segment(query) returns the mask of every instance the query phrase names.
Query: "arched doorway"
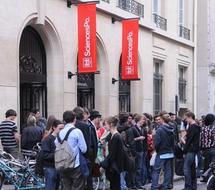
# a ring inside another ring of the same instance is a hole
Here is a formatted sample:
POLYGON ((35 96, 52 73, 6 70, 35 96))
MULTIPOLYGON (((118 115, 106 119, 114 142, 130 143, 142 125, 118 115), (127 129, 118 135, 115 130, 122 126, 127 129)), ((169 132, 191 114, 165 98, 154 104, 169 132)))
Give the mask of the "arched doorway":
POLYGON ((39 109, 42 116, 47 117, 47 104, 46 81, 46 54, 43 42, 40 36, 36 30, 32 26, 27 26, 23 31, 20 42, 19 51, 19 57, 20 63, 19 61, 20 73, 20 123, 22 127, 25 122, 27 116, 33 107, 34 108, 39 109))
POLYGON ((121 61, 121 57, 120 56, 119 72, 119 112, 130 112, 131 110, 131 91, 130 93, 131 86, 131 82, 128 80, 122 80, 121 74, 122 76, 121 63, 122 65, 121 61))

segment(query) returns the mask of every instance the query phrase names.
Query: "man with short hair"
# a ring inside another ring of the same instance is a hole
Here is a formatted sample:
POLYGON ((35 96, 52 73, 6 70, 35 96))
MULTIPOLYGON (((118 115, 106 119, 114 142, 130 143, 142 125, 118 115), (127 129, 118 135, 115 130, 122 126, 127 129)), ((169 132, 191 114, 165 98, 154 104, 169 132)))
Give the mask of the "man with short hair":
POLYGON ((184 190, 196 190, 197 188, 196 168, 195 165, 195 158, 199 150, 200 134, 200 127, 196 124, 195 120, 195 116, 194 113, 190 112, 187 112, 186 115, 186 120, 188 124, 187 134, 186 135, 184 149, 185 156, 184 163, 184 170, 185 182, 185 186, 184 190))
POLYGON ((95 146, 93 144, 92 146, 93 140, 93 136, 90 129, 92 128, 85 122, 84 121, 84 109, 81 107, 77 107, 73 109, 74 113, 76 114, 76 118, 77 120, 75 124, 76 128, 80 129, 82 132, 84 136, 85 141, 87 145, 87 151, 85 155, 86 158, 88 159, 89 163, 88 165, 90 173, 89 178, 87 185, 87 190, 92 190, 93 188, 92 180, 90 178, 92 177, 91 173, 92 174, 91 164, 95 158, 94 159, 95 152, 93 151, 95 151, 93 147, 95 146))
POLYGON ((159 187, 158 183, 161 170, 162 169, 164 173, 164 180, 162 186, 161 184, 161 188, 162 190, 166 190, 168 189, 171 182, 172 174, 171 170, 172 170, 171 166, 172 160, 174 157, 174 132, 172 127, 168 124, 170 120, 170 116, 168 114, 164 113, 160 116, 160 118, 161 124, 156 131, 156 133, 154 139, 154 144, 157 155, 156 154, 155 162, 153 167, 152 180, 151 190, 157 190, 159 187))
POLYGON ((5 120, 1 122, 0 127, 0 137, 3 148, 4 151, 10 154, 15 158, 18 158, 19 154, 18 150, 18 146, 20 139, 20 135, 18 132, 16 124, 14 121, 16 118, 17 114, 15 110, 11 109, 9 109, 5 114, 6 119, 5 120))
MULTIPOLYGON (((70 147, 72 151, 76 154, 75 166, 76 167, 70 170, 62 171, 61 176, 63 179, 64 189, 67 190, 83 190, 85 185, 85 180, 82 175, 81 173, 79 155, 79 150, 83 153, 87 152, 87 147, 83 134, 80 129, 76 128, 75 125, 76 120, 76 116, 74 112, 69 110, 70 111, 65 111, 63 114, 63 119, 66 124, 64 128, 59 132, 59 135, 60 139, 64 139, 68 131, 72 128, 74 128, 70 133, 67 140, 70 147)), ((56 138, 55 142, 56 146, 59 143, 57 139, 56 138)))
POLYGON ((96 126, 100 125, 101 114, 97 111, 96 110, 92 110, 90 113, 90 116, 88 121, 90 132, 90 160, 89 164, 90 174, 87 181, 87 190, 93 190, 92 174, 92 170, 95 163, 95 161, 97 157, 98 147, 98 143, 96 131, 96 126))

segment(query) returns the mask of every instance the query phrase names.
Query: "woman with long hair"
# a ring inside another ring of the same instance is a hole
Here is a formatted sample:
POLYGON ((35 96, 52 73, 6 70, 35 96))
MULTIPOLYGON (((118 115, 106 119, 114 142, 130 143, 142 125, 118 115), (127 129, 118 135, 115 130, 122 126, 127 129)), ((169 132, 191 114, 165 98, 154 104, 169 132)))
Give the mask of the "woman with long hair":
POLYGON ((105 122, 105 126, 106 130, 110 131, 111 135, 111 138, 108 143, 108 148, 109 154, 101 164, 100 172, 104 172, 104 168, 105 170, 107 179, 110 181, 110 189, 113 190, 119 190, 120 188, 120 174, 123 170, 123 161, 122 163, 123 157, 123 142, 121 136, 117 130, 117 126, 118 120, 116 117, 109 117, 105 122))
POLYGON ((45 179, 46 184, 45 189, 46 190, 57 190, 59 186, 60 180, 59 174, 55 168, 55 162, 54 157, 55 149, 56 147, 54 142, 57 135, 60 131, 60 130, 64 128, 64 124, 59 120, 55 120, 52 125, 51 129, 51 133, 42 141, 42 148, 41 146, 43 164, 45 179))

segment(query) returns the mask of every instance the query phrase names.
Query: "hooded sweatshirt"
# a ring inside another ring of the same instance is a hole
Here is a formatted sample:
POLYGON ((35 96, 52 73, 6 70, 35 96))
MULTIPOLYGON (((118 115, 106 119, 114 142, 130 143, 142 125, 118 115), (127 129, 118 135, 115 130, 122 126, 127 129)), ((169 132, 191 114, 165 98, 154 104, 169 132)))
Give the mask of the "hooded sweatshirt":
POLYGON ((173 153, 174 151, 174 129, 170 126, 167 124, 163 124, 158 128, 156 132, 154 141, 155 149, 158 155, 166 154, 169 153, 173 153))

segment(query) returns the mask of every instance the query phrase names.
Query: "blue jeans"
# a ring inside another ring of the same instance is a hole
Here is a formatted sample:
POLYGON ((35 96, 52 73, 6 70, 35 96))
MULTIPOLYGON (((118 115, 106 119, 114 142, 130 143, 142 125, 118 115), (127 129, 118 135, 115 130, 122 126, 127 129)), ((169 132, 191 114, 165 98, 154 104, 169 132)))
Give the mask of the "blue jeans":
POLYGON ((185 184, 185 188, 183 189, 188 190, 196 190, 197 188, 197 181, 196 174, 195 159, 196 153, 188 153, 185 155, 184 164, 184 168, 185 184))
POLYGON ((120 175, 120 184, 121 190, 126 190, 127 188, 125 179, 126 173, 127 172, 121 172, 120 175))
POLYGON ((60 178, 58 173, 55 168, 47 167, 48 168, 44 168, 45 182, 45 190, 58 190, 58 189, 60 182, 60 178))
POLYGON ((147 161, 147 153, 145 152, 143 152, 142 163, 141 173, 141 177, 142 185, 145 185, 147 181, 148 177, 147 161))
POLYGON ((137 152, 136 155, 135 163, 136 169, 136 178, 135 176, 136 185, 137 187, 142 186, 142 174, 141 176, 142 170, 143 155, 143 152, 137 152))
POLYGON ((151 190, 157 190, 158 188, 158 184, 159 176, 162 168, 164 172, 164 180, 162 186, 162 190, 167 190, 169 185, 170 185, 171 181, 172 171, 171 165, 172 159, 160 159, 160 157, 158 154, 155 159, 155 163, 153 168, 152 177, 152 181, 151 190))

